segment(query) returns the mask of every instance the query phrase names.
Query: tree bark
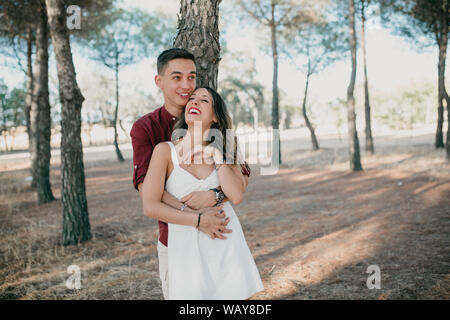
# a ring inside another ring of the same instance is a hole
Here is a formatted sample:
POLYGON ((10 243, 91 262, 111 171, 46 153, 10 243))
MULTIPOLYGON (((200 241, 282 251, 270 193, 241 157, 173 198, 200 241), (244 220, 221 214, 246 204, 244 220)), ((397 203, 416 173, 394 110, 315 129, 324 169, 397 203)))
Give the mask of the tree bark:
POLYGON ((219 5, 222 0, 181 0, 180 13, 178 17, 178 33, 174 43, 174 47, 184 48, 193 54, 196 58, 197 80, 197 87, 206 86, 217 89, 218 70, 220 59, 219 26, 218 28, 219 14, 219 5))
POLYGON ((446 91, 445 84, 445 77, 446 59, 448 42, 449 22, 449 17, 448 13, 450 8, 448 1, 444 1, 443 6, 440 29, 439 46, 438 80, 438 93, 439 97, 438 114, 438 128, 440 120, 440 135, 437 131, 436 140, 436 148, 444 146, 442 140, 443 138, 442 129, 444 108, 443 103, 444 99, 446 101, 447 111, 447 123, 448 125, 446 139, 446 156, 447 160, 450 160, 450 98, 446 91), (438 136, 441 140, 438 145, 438 136))
POLYGON ((91 239, 91 234, 86 197, 82 142, 81 141, 81 109, 84 98, 76 82, 76 75, 73 63, 68 30, 66 26, 66 17, 63 2, 58 0, 46 0, 52 41, 56 59, 61 101, 61 125, 62 129, 61 150, 62 194, 63 232, 63 245, 76 244, 91 239))
MULTIPOLYGON (((310 122, 306 112, 306 104, 308 91, 310 75, 310 73, 308 70, 307 77, 305 87, 304 96, 302 106, 302 110, 303 116, 305 120, 306 125, 310 132, 312 147, 313 150, 318 150, 319 148, 318 142, 312 125, 310 122)), ((308 65, 309 67, 309 62, 308 65)))
POLYGON ((356 55, 356 43, 355 20, 355 9, 354 0, 349 0, 349 42, 351 53, 352 65, 352 69, 350 83, 347 92, 347 109, 348 131, 349 154, 350 162, 350 169, 353 171, 362 171, 362 166, 360 160, 360 153, 359 142, 357 134, 355 106, 354 91, 356 76, 356 68, 357 64, 356 55))
POLYGON ((117 125, 118 119, 119 99, 119 72, 118 55, 116 58, 115 74, 116 90, 116 103, 114 117, 113 123, 114 131, 114 145, 117 157, 119 162, 124 162, 125 160, 119 148, 118 141, 118 134, 117 125))
MULTIPOLYGON (((448 37, 448 23, 449 25, 448 17, 449 5, 447 0, 442 3, 442 10, 439 19, 435 22, 440 26, 436 31, 436 38, 439 50, 438 71, 438 115, 436 132, 435 139, 435 149, 444 148, 443 135, 444 109, 444 105, 443 101, 446 100, 447 108, 449 111, 449 106, 450 100, 445 89, 445 74, 446 56, 448 37)), ((447 135, 447 158, 450 159, 449 135, 449 129, 447 135)))
POLYGON ((361 39, 361 44, 363 55, 364 82, 365 102, 365 132, 366 148, 366 152, 371 153, 369 154, 374 154, 374 146, 372 134, 371 129, 371 111, 369 95, 368 77, 367 66, 366 52, 365 29, 365 23, 366 19, 365 14, 365 0, 361 0, 361 16, 362 20, 361 39))
POLYGON ((444 98, 445 82, 444 84, 445 78, 445 55, 446 47, 441 38, 439 45, 439 51, 438 74, 438 115, 436 132, 435 139, 435 149, 444 148, 443 135, 444 108, 444 103, 443 105, 444 98))
POLYGON ((272 121, 273 135, 272 158, 272 164, 282 164, 281 151, 281 141, 279 131, 279 106, 278 83, 278 62, 277 39, 277 31, 275 21, 275 4, 272 0, 271 9, 271 42, 273 61, 273 70, 272 93, 272 121))
POLYGON ((32 139, 31 147, 31 168, 34 184, 37 188, 38 200, 40 204, 49 202, 55 200, 51 189, 49 172, 50 170, 50 164, 51 150, 50 146, 51 132, 51 121, 49 97, 48 82, 48 43, 49 37, 48 33, 47 16, 44 1, 41 0, 39 10, 39 21, 36 31, 36 48, 35 71, 33 87, 33 93, 31 101, 30 116, 30 131, 32 139))
POLYGON ((30 154, 32 147, 32 143, 30 123, 30 113, 32 101, 33 93, 33 78, 32 55, 32 48, 33 44, 32 39, 32 31, 30 26, 27 33, 27 58, 26 91, 25 114, 29 146, 30 154))
MULTIPOLYGON (((32 54, 33 43, 32 34, 32 30, 30 26, 27 31, 27 62, 26 85, 26 92, 25 111, 26 127, 28 139, 28 147, 30 154, 30 160, 32 159, 31 155, 35 154, 35 150, 33 146, 33 141, 31 127, 31 122, 30 115, 33 98, 33 89, 34 87, 33 82, 34 78, 33 77, 32 54)), ((30 170, 32 177, 32 182, 31 184, 33 188, 36 188, 36 179, 34 176, 34 172, 32 167, 30 170)))

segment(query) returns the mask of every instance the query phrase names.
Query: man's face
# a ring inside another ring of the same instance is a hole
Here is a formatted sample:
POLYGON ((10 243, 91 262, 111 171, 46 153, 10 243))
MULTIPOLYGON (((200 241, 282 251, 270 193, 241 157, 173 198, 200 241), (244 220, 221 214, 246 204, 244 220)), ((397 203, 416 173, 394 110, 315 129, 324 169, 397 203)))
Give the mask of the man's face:
POLYGON ((166 106, 175 108, 179 110, 183 110, 187 103, 190 96, 194 90, 196 85, 196 68, 194 62, 189 59, 176 59, 169 61, 169 62, 160 74, 155 76, 156 85, 162 90, 164 97, 164 101, 166 106))

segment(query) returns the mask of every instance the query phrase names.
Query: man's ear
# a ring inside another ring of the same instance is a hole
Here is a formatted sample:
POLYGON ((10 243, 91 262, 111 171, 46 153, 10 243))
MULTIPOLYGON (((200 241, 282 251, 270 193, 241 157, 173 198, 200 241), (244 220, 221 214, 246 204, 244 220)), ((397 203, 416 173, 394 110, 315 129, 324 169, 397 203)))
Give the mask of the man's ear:
POLYGON ((154 80, 155 80, 155 84, 161 89, 162 89, 161 86, 161 76, 158 74, 156 74, 154 80))

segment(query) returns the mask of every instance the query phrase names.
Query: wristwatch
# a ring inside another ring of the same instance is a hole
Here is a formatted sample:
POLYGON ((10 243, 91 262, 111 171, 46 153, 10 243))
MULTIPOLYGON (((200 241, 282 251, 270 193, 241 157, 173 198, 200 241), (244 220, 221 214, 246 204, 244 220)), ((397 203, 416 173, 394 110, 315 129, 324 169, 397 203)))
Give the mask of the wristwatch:
POLYGON ((211 188, 213 189, 209 189, 215 192, 216 201, 216 205, 222 203, 225 197, 224 193, 220 190, 216 188, 211 188))

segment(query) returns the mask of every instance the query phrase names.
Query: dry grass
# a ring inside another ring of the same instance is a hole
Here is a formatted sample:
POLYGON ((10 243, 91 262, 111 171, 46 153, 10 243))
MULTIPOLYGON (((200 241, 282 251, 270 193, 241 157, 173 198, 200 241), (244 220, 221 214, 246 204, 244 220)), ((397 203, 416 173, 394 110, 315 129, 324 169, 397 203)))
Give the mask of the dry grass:
MULTIPOLYGON (((265 285, 265 291, 256 295, 254 299, 450 299, 450 165, 440 152, 425 144, 398 146, 384 146, 377 144, 377 155, 362 157, 364 172, 349 173, 345 148, 325 148, 317 152, 293 148, 284 154, 285 163, 277 175, 261 176, 255 166, 245 200, 236 209, 265 285), (368 265, 379 265, 381 272, 381 290, 369 290, 366 285, 368 265)), ((57 201, 40 206, 35 204, 36 197, 25 178, 28 174, 25 163, 3 165, 0 172, 0 222, 1 226, 0 269, 0 299, 162 299, 159 278, 157 252, 157 222, 143 216, 139 197, 131 183, 132 166, 129 160, 122 164, 110 161, 86 163, 86 179, 90 220, 94 239, 80 245, 65 247, 61 245, 61 202, 57 201), (82 289, 69 290, 65 284, 70 275, 66 271, 69 265, 78 265, 81 270, 82 289)), ((55 197, 60 197, 59 167, 53 165, 51 179, 55 197)))

